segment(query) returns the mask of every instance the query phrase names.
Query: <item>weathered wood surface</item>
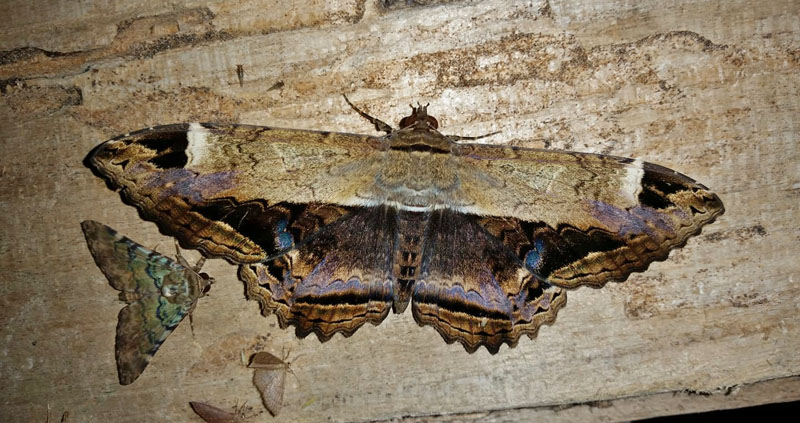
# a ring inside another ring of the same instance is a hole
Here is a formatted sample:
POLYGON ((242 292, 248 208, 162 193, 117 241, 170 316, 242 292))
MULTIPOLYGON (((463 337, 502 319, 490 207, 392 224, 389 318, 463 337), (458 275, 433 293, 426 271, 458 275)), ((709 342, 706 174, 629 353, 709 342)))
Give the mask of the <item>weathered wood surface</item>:
POLYGON ((46 409, 70 411, 70 421, 197 421, 186 403, 195 399, 229 407, 244 400, 268 421, 241 357, 258 349, 291 350, 296 378, 288 377, 284 408, 276 421, 509 421, 537 417, 564 421, 617 420, 800 398, 800 298, 798 253, 800 242, 800 9, 795 1, 637 2, 517 1, 385 2, 381 1, 223 2, 37 2, 5 1, 0 39, 0 247, 0 421, 45 421, 46 409), (728 212, 682 249, 622 284, 573 291, 554 325, 542 329, 538 338, 491 356, 483 349, 469 356, 459 345, 446 345, 431 328, 418 328, 409 314, 391 316, 379 327, 366 326, 350 338, 337 337, 325 344, 277 328, 275 317, 261 318, 256 304, 245 300, 233 266, 215 259, 204 268, 219 281, 194 312, 194 336, 186 324, 177 329, 135 385, 119 387, 113 356, 114 331, 120 304, 91 259, 78 224, 87 217, 107 223, 141 243, 171 254, 172 242, 143 220, 80 163, 87 152, 103 139, 141 127, 189 120, 220 121, 368 133, 371 128, 342 102, 342 92, 376 116, 395 123, 412 101, 428 102, 445 132, 466 135, 503 131, 486 141, 640 157, 684 172, 717 191, 728 212), (245 70, 242 87, 236 77, 237 64, 245 70), (710 397, 675 393, 718 392, 710 397))

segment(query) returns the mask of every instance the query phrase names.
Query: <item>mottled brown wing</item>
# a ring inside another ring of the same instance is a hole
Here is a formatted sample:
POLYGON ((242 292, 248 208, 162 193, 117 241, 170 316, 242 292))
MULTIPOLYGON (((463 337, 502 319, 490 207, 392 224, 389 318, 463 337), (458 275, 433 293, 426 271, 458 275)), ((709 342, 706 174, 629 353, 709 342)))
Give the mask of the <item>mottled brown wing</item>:
POLYGON ((431 215, 418 276, 412 293, 412 310, 415 320, 421 325, 432 325, 448 343, 459 341, 468 352, 473 352, 483 345, 492 353, 496 353, 503 342, 514 347, 523 333, 534 339, 541 325, 553 323, 559 310, 566 302, 566 292, 534 276, 512 252, 478 223, 478 217, 439 210, 431 215))
POLYGON ((325 342, 338 331, 348 337, 365 323, 379 324, 388 314, 393 300, 392 260, 395 236, 395 217, 383 208, 373 207, 353 209, 350 214, 324 227, 310 239, 282 255, 267 262, 240 266, 239 276, 245 282, 248 298, 259 301, 264 315, 274 311, 282 328, 291 324, 296 326, 296 334, 302 338, 312 332, 325 342))
POLYGON ((298 336, 303 337, 313 331, 323 342, 339 331, 347 337, 366 322, 377 324, 385 318, 392 306, 397 313, 402 312, 412 298, 412 313, 419 324, 433 326, 447 342, 460 341, 470 353, 483 344, 494 354, 503 342, 514 346, 523 333, 533 338, 542 324, 552 323, 566 300, 566 292, 534 277, 507 247, 482 228, 477 217, 445 211, 429 213, 398 212, 392 207, 374 207, 360 209, 321 230, 311 241, 266 264, 242 265, 239 276, 246 282, 248 296, 260 302, 264 314, 274 310, 281 326, 295 325, 298 336))
POLYGON ((194 124, 161 126, 124 135, 101 144, 87 156, 87 165, 105 179, 112 188, 118 189, 126 202, 137 207, 142 217, 155 222, 163 233, 176 237, 184 247, 201 249, 207 257, 223 257, 235 263, 255 263, 292 248, 294 244, 312 236, 321 227, 347 214, 348 210, 341 198, 353 198, 357 190, 375 176, 376 168, 353 165, 375 153, 378 143, 373 137, 242 125, 194 124))
MULTIPOLYGON (((665 260, 672 249, 683 246, 690 237, 700 232, 703 226, 714 221, 724 210, 721 200, 704 186, 680 173, 654 164, 624 158, 576 153, 560 153, 560 163, 537 150, 522 150, 517 159, 504 159, 479 161, 485 173, 499 176, 500 169, 505 169, 503 174, 509 192, 525 190, 533 194, 520 197, 513 209, 526 210, 504 216, 485 215, 477 222, 510 249, 529 271, 552 284, 568 288, 584 285, 599 287, 609 281, 623 281, 632 273, 645 270, 651 262, 665 260), (551 185, 534 191, 523 187, 547 168, 551 185), (550 203, 541 199, 549 195, 550 203)), ((488 150, 484 147, 476 147, 471 156, 480 158, 488 150)), ((499 199, 492 204, 500 204, 505 200, 499 199)))

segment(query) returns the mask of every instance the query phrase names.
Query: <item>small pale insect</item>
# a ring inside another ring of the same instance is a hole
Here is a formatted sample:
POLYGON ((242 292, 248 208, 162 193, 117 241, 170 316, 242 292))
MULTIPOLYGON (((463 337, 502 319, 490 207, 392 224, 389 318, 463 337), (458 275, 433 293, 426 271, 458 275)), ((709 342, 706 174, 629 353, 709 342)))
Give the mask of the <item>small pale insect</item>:
POLYGON ((282 406, 285 386, 286 374, 289 369, 289 365, 283 360, 267 352, 258 352, 251 357, 249 367, 254 369, 253 382, 260 394, 264 405, 271 415, 277 416, 282 406))

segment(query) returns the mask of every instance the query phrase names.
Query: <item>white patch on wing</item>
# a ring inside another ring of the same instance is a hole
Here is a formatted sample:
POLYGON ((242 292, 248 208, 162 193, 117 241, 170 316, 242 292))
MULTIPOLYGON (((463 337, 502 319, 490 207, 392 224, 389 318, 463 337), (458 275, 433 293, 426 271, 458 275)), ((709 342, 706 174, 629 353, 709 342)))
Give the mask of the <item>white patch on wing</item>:
POLYGON ((371 198, 364 196, 354 196, 340 202, 341 204, 349 206, 374 207, 385 205, 400 210, 415 212, 431 212, 437 210, 441 210, 448 209, 459 213, 476 214, 485 214, 485 211, 475 206, 450 204, 444 203, 435 203, 423 205, 406 204, 400 201, 385 199, 371 198))
POLYGON ((188 144, 186 151, 186 154, 188 159, 186 167, 191 168, 202 160, 208 154, 208 145, 207 141, 209 133, 209 130, 200 124, 195 122, 190 124, 187 134, 188 144))
POLYGON ((481 214, 482 210, 475 207, 458 205, 444 204, 439 203, 421 206, 414 205, 410 205, 394 201, 386 201, 381 204, 383 204, 402 210, 414 212, 429 212, 448 209, 458 213, 477 214, 481 214))
POLYGON ((636 158, 627 168, 625 177, 620 188, 621 194, 628 198, 631 202, 631 204, 638 204, 638 197, 641 192, 642 188, 641 182, 644 174, 642 158, 636 158))

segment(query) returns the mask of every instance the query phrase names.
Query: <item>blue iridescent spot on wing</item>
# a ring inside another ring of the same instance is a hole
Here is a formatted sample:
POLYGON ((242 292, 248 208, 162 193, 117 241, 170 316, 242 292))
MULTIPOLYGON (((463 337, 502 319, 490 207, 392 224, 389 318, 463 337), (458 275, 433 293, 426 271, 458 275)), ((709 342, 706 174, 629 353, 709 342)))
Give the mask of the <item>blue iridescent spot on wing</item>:
POLYGON ((180 305, 172 304, 164 297, 158 297, 158 303, 156 315, 163 326, 169 329, 173 329, 181 321, 185 314, 184 310, 180 305))
POLYGON ((294 243, 292 235, 287 231, 288 225, 288 219, 282 219, 276 223, 276 233, 278 245, 278 249, 286 249, 292 247, 294 243))
POLYGON ((151 253, 145 265, 145 271, 150 280, 143 282, 150 284, 156 288, 159 294, 163 286, 165 276, 172 271, 168 266, 163 257, 159 255, 151 253))
POLYGON ((528 269, 532 271, 537 271, 542 263, 542 256, 544 248, 544 242, 540 239, 535 239, 533 247, 530 251, 528 251, 525 257, 525 264, 528 269))

